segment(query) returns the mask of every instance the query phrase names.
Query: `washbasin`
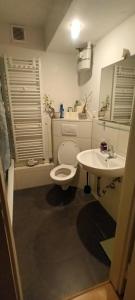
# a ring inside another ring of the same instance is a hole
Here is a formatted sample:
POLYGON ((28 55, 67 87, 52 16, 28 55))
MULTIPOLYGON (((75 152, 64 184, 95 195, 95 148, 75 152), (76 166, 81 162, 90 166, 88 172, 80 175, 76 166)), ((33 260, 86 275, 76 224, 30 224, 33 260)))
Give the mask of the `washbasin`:
POLYGON ((86 170, 97 176, 117 177, 122 177, 124 174, 125 162, 125 158, 117 154, 112 158, 108 158, 108 153, 104 153, 99 150, 101 149, 92 149, 84 151, 80 152, 77 156, 77 159, 81 166, 86 170))

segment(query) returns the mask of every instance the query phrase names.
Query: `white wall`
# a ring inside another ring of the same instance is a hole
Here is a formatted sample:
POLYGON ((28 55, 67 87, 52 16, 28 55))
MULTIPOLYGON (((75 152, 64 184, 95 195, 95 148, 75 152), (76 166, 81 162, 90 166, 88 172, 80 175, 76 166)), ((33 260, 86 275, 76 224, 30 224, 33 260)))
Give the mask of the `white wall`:
POLYGON ((64 104, 65 111, 66 110, 68 106, 73 106, 75 102, 79 97, 79 88, 77 84, 76 58, 74 55, 57 53, 51 52, 47 52, 43 63, 44 73, 44 83, 43 83, 45 87, 46 93, 50 94, 55 101, 55 107, 56 111, 59 111, 59 104, 62 103, 64 104))
POLYGON ((92 148, 99 148, 102 141, 106 141, 108 145, 113 145, 114 147, 114 151, 118 154, 123 156, 126 157, 128 143, 129 133, 129 127, 126 126, 121 124, 113 124, 109 122, 104 122, 100 120, 93 119, 92 141, 92 148))
POLYGON ((0 44, 0 56, 5 54, 12 57, 24 57, 22 58, 40 57, 41 61, 41 91, 42 97, 45 93, 50 95, 50 96, 54 101, 54 106, 58 111, 60 103, 64 103, 65 111, 68 106, 73 106, 75 101, 79 96, 79 88, 77 83, 76 61, 74 56, 70 54, 60 54, 53 52, 47 52, 39 50, 35 50, 21 47, 14 46, 6 44, 0 44))
POLYGON ((80 90, 81 96, 88 94, 92 91, 92 100, 90 104, 89 102, 89 109, 92 111, 98 111, 99 103, 99 95, 100 83, 101 69, 106 66, 116 62, 122 59, 123 48, 126 48, 130 50, 131 54, 131 55, 135 54, 135 15, 133 15, 133 16, 129 18, 119 26, 117 27, 102 39, 101 40, 97 42, 96 46, 94 48, 94 58, 93 71, 92 78, 86 84, 81 87, 80 86, 80 90))
MULTIPOLYGON (((84 85, 80 87, 77 86, 76 57, 71 55, 40 51, 13 46, 6 44, 0 44, 0 54, 6 54, 10 56, 35 57, 41 57, 41 70, 42 74, 41 78, 42 86, 42 95, 47 92, 54 99, 56 110, 62 101, 66 109, 67 106, 73 105, 74 101, 81 95, 88 94, 92 91, 92 100, 89 104, 89 110, 98 112, 101 68, 111 64, 121 59, 122 57, 123 48, 128 48, 133 55, 135 52, 135 40, 134 36, 135 22, 135 14, 111 32, 101 40, 100 40, 94 48, 94 61, 92 79, 84 85)), ((126 155, 128 140, 128 132, 111 129, 107 129, 106 133, 101 130, 101 126, 98 124, 94 124, 94 134, 95 138, 93 141, 94 148, 98 146, 101 140, 105 137, 107 141, 112 142, 115 146, 116 151, 123 155, 126 155)), ((117 215, 119 202, 120 188, 106 195, 102 202, 104 206, 113 217, 117 220, 117 215)), ((95 180, 93 186, 95 192, 96 182, 95 180)))
MULTIPOLYGON (((105 140, 108 144, 112 144, 114 146, 114 150, 119 154, 125 157, 126 157, 128 143, 129 133, 129 129, 125 126, 117 124, 114 124, 112 129, 112 125, 110 122, 106 122, 106 124, 104 127, 104 122, 96 120, 93 120, 92 141, 92 148, 99 148, 101 141, 105 140)), ((118 183, 115 189, 108 189, 106 194, 101 198, 99 199, 104 207, 109 213, 113 218, 115 220, 117 220, 118 210, 120 197, 121 187, 121 183, 118 183)), ((91 183, 93 192, 96 196, 96 178, 95 176, 91 176, 91 183)), ((106 185, 110 183, 111 179, 102 178, 101 181, 101 191, 103 190, 106 185)))
MULTIPOLYGON (((84 85, 80 87, 80 92, 81 96, 88 94, 92 91, 92 97, 91 101, 88 106, 90 111, 98 113, 99 103, 100 80, 101 74, 101 69, 106 66, 116 62, 122 59, 123 48, 126 48, 130 50, 131 55, 135 54, 135 14, 129 18, 119 26, 112 31, 102 39, 98 41, 94 49, 94 56, 93 71, 91 79, 84 85)), ((128 143, 129 132, 124 130, 124 126, 117 125, 118 129, 114 128, 106 128, 104 131, 104 128, 99 121, 95 121, 93 126, 93 130, 92 147, 94 148, 99 147, 101 141, 104 139, 109 143, 113 143, 115 151, 122 155, 126 156, 127 149, 128 143)), ((117 220, 117 216, 119 204, 120 192, 120 185, 114 190, 110 190, 101 200, 102 205, 105 207, 115 220, 117 220)), ((91 183, 94 191, 96 194, 96 178, 91 175, 91 183)), ((103 181, 102 188, 105 183, 103 181)))

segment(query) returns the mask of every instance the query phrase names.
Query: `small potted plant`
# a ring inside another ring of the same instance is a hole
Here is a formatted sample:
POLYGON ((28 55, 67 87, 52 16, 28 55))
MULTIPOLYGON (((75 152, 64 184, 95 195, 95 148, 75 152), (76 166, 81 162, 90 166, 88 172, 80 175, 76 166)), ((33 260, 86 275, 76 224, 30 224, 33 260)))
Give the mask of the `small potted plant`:
POLYGON ((55 112, 55 110, 53 106, 53 100, 50 99, 50 96, 45 94, 43 98, 44 110, 45 112, 49 114, 50 118, 54 118, 55 112))

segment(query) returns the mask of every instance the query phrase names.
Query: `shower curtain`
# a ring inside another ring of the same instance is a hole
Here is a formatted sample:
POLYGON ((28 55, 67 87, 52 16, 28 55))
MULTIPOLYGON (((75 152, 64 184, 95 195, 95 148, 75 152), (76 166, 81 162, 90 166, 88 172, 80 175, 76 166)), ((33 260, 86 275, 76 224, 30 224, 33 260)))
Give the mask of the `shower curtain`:
POLYGON ((9 143, 8 132, 6 118, 4 104, 2 96, 2 91, 1 80, 0 83, 0 159, 1 157, 4 172, 5 172, 9 169, 10 163, 10 148, 9 143))

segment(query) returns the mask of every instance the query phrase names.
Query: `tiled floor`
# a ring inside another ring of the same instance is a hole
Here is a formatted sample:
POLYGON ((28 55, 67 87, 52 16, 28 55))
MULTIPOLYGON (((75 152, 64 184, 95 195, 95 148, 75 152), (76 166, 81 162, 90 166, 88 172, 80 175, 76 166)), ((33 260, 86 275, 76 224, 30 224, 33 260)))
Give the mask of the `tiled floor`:
POLYGON ((15 192, 14 209, 14 230, 21 275, 24 294, 24 300, 62 300, 108 279, 109 269, 109 261, 101 247, 99 242, 114 235, 115 229, 115 223, 98 202, 94 200, 92 196, 86 195, 82 191, 75 188, 70 188, 67 192, 63 191, 57 186, 50 185, 50 186, 29 189, 15 192))

